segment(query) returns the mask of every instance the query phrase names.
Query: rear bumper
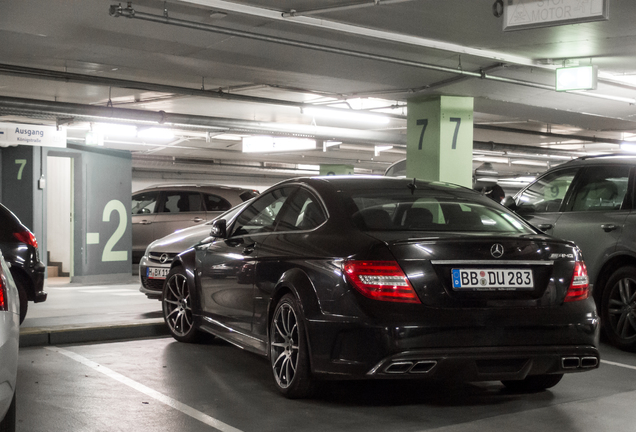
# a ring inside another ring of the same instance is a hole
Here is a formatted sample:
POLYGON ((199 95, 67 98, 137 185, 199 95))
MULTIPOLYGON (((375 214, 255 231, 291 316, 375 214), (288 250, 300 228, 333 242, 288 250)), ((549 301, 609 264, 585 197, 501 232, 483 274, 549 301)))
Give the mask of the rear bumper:
POLYGON ((365 374, 369 377, 386 378, 414 378, 457 379, 463 381, 519 380, 531 375, 581 372, 598 368, 600 361, 599 351, 594 346, 524 346, 515 348, 506 347, 436 350, 425 350, 396 354, 383 359, 365 374))
POLYGON ((47 292, 43 291, 45 275, 46 267, 43 263, 39 262, 31 269, 30 273, 33 283, 34 291, 34 295, 33 302, 37 303, 46 301, 47 297, 47 292))
POLYGON ((455 378, 467 381, 522 379, 529 375, 580 372, 597 368, 600 358, 597 348, 599 337, 599 320, 591 300, 566 310, 561 309, 529 319, 535 312, 503 311, 494 320, 490 312, 487 320, 476 319, 470 323, 463 323, 454 313, 444 323, 372 323, 353 318, 322 316, 316 319, 308 319, 306 328, 311 352, 313 373, 324 378, 455 378))

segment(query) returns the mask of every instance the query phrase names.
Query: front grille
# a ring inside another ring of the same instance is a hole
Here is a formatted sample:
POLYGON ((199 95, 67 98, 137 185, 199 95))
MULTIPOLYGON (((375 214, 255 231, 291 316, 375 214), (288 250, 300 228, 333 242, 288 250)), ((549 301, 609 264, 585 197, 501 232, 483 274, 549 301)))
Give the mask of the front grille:
POLYGON ((148 257, 151 262, 167 264, 171 263, 174 259, 176 257, 177 253, 173 253, 153 252, 149 252, 149 256, 148 257), (165 261, 162 262, 162 256, 164 257, 165 261))
POLYGON ((164 279, 149 279, 145 276, 141 276, 142 284, 145 288, 149 290, 161 292, 163 288, 164 279))

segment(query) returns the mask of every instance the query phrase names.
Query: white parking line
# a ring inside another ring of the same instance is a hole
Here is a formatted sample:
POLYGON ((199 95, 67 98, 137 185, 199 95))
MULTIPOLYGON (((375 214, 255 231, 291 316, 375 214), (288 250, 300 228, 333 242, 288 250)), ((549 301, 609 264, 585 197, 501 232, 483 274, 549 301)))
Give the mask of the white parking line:
POLYGON ((110 288, 106 288, 108 289, 87 290, 78 290, 78 292, 83 293, 113 293, 130 292, 134 290, 132 289, 124 289, 110 288))
POLYGON ((57 347, 44 347, 47 349, 66 356, 105 375, 126 385, 148 396, 193 418, 222 432, 243 432, 237 429, 201 412, 176 400, 122 375, 110 369, 73 352, 57 347))
POLYGON ((636 366, 628 365, 624 364, 601 359, 601 361, 599 362, 604 363, 610 365, 636 370, 636 366))

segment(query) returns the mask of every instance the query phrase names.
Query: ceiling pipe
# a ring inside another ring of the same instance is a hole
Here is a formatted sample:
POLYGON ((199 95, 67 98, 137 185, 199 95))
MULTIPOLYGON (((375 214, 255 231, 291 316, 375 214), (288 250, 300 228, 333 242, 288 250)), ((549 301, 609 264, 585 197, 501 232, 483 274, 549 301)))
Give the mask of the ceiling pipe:
MULTIPOLYGON (((371 152, 376 144, 388 144, 405 148, 406 144, 406 134, 338 128, 261 122, 212 117, 120 108, 6 97, 0 97, 0 114, 4 112, 16 115, 33 116, 40 118, 44 115, 56 119, 60 117, 71 118, 76 121, 85 121, 122 122, 147 125, 155 124, 185 128, 213 129, 217 131, 227 131, 251 133, 262 133, 283 136, 302 136, 331 141, 345 141, 352 144, 366 144, 371 152)), ((572 156, 574 152, 518 145, 473 141, 473 150, 511 152, 531 154, 548 154, 566 156, 572 156)), ((524 133, 529 131, 508 128, 498 128, 507 132, 524 133)), ((570 135, 550 134, 564 139, 574 137, 570 135)), ((493 128, 488 125, 474 125, 475 128, 493 128)), ((546 135, 546 133, 530 131, 538 135, 546 135)), ((581 137, 589 140, 596 137, 581 137)))
POLYGON ((129 6, 124 8, 120 5, 111 5, 109 14, 114 17, 123 17, 177 26, 197 30, 207 31, 226 35, 279 44, 347 56, 417 68, 483 79, 546 90, 555 91, 554 86, 510 78, 489 75, 483 70, 476 72, 426 63, 367 53, 345 49, 332 47, 278 37, 259 34, 251 32, 230 29, 217 26, 174 18, 164 15, 156 15, 137 11, 129 6))
POLYGON ((288 12, 284 12, 280 15, 284 18, 317 15, 317 14, 364 8, 371 6, 375 6, 392 4, 412 1, 414 0, 374 0, 361 3, 352 3, 335 6, 314 9, 302 11, 291 10, 288 12))
POLYGON ((488 58, 496 61, 554 70, 556 66, 545 64, 537 64, 533 59, 513 55, 506 53, 468 47, 446 42, 414 36, 347 24, 345 23, 318 18, 300 16, 293 19, 282 17, 280 11, 247 5, 224 0, 181 0, 184 2, 207 7, 215 10, 219 9, 236 13, 279 21, 288 22, 316 28, 344 33, 414 46, 433 49, 460 54, 464 54, 484 58, 488 58))
POLYGON ((6 97, 0 97, 0 112, 29 116, 45 114, 54 117, 75 117, 76 121, 140 123, 146 125, 153 124, 171 126, 177 128, 196 128, 229 131, 237 133, 262 134, 271 134, 281 136, 296 136, 326 140, 335 140, 372 145, 377 144, 406 145, 406 136, 388 132, 329 127, 297 124, 288 124, 231 119, 227 118, 169 113, 162 111, 153 111, 48 101, 6 97))
POLYGON ((474 128, 478 129, 502 132, 505 132, 537 136, 550 137, 567 140, 578 140, 598 143, 621 144, 625 141, 615 139, 596 137, 592 137, 580 135, 561 134, 549 132, 537 131, 511 128, 499 126, 481 124, 481 125, 475 123, 474 128))
MULTIPOLYGON (((296 108, 300 109, 315 106, 315 104, 254 96, 249 96, 227 92, 220 90, 207 90, 129 80, 58 71, 5 64, 0 64, 0 75, 49 80, 82 84, 100 85, 110 87, 124 88, 163 93, 197 97, 202 97, 249 103, 254 103, 296 108)), ((315 92, 298 88, 283 88, 279 86, 265 86, 279 88, 290 91, 309 93, 315 92)), ((399 119, 406 118, 403 116, 383 112, 383 116, 399 119)), ((346 111, 350 113, 351 109, 324 107, 335 112, 346 111)), ((340 95, 322 95, 336 99, 340 95)), ((327 103, 338 103, 337 99, 327 103)))

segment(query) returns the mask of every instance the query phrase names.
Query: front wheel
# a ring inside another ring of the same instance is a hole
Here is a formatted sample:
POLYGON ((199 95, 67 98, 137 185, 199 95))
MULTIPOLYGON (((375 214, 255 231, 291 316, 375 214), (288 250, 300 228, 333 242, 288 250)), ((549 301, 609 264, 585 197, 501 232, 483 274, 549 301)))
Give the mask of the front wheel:
POLYGON ((277 305, 270 326, 270 360, 275 383, 279 391, 285 396, 292 399, 309 397, 314 389, 314 382, 311 375, 309 354, 302 311, 296 297, 290 294, 285 294, 277 305))
POLYGON ((563 376, 563 374, 547 374, 545 375, 535 375, 529 376, 522 380, 503 380, 502 383, 509 389, 515 392, 538 392, 553 387, 559 383, 563 376))
POLYGON ((630 266, 626 266, 618 269, 612 274, 604 288, 601 306, 601 321, 603 325, 605 333, 611 343, 621 349, 629 351, 636 351, 636 268, 630 266))
POLYGON ((198 341, 200 337, 200 332, 195 328, 192 310, 192 303, 190 290, 185 271, 182 267, 175 267, 169 273, 164 284, 162 295, 162 307, 164 319, 168 327, 171 334, 177 341, 190 343, 198 341))

